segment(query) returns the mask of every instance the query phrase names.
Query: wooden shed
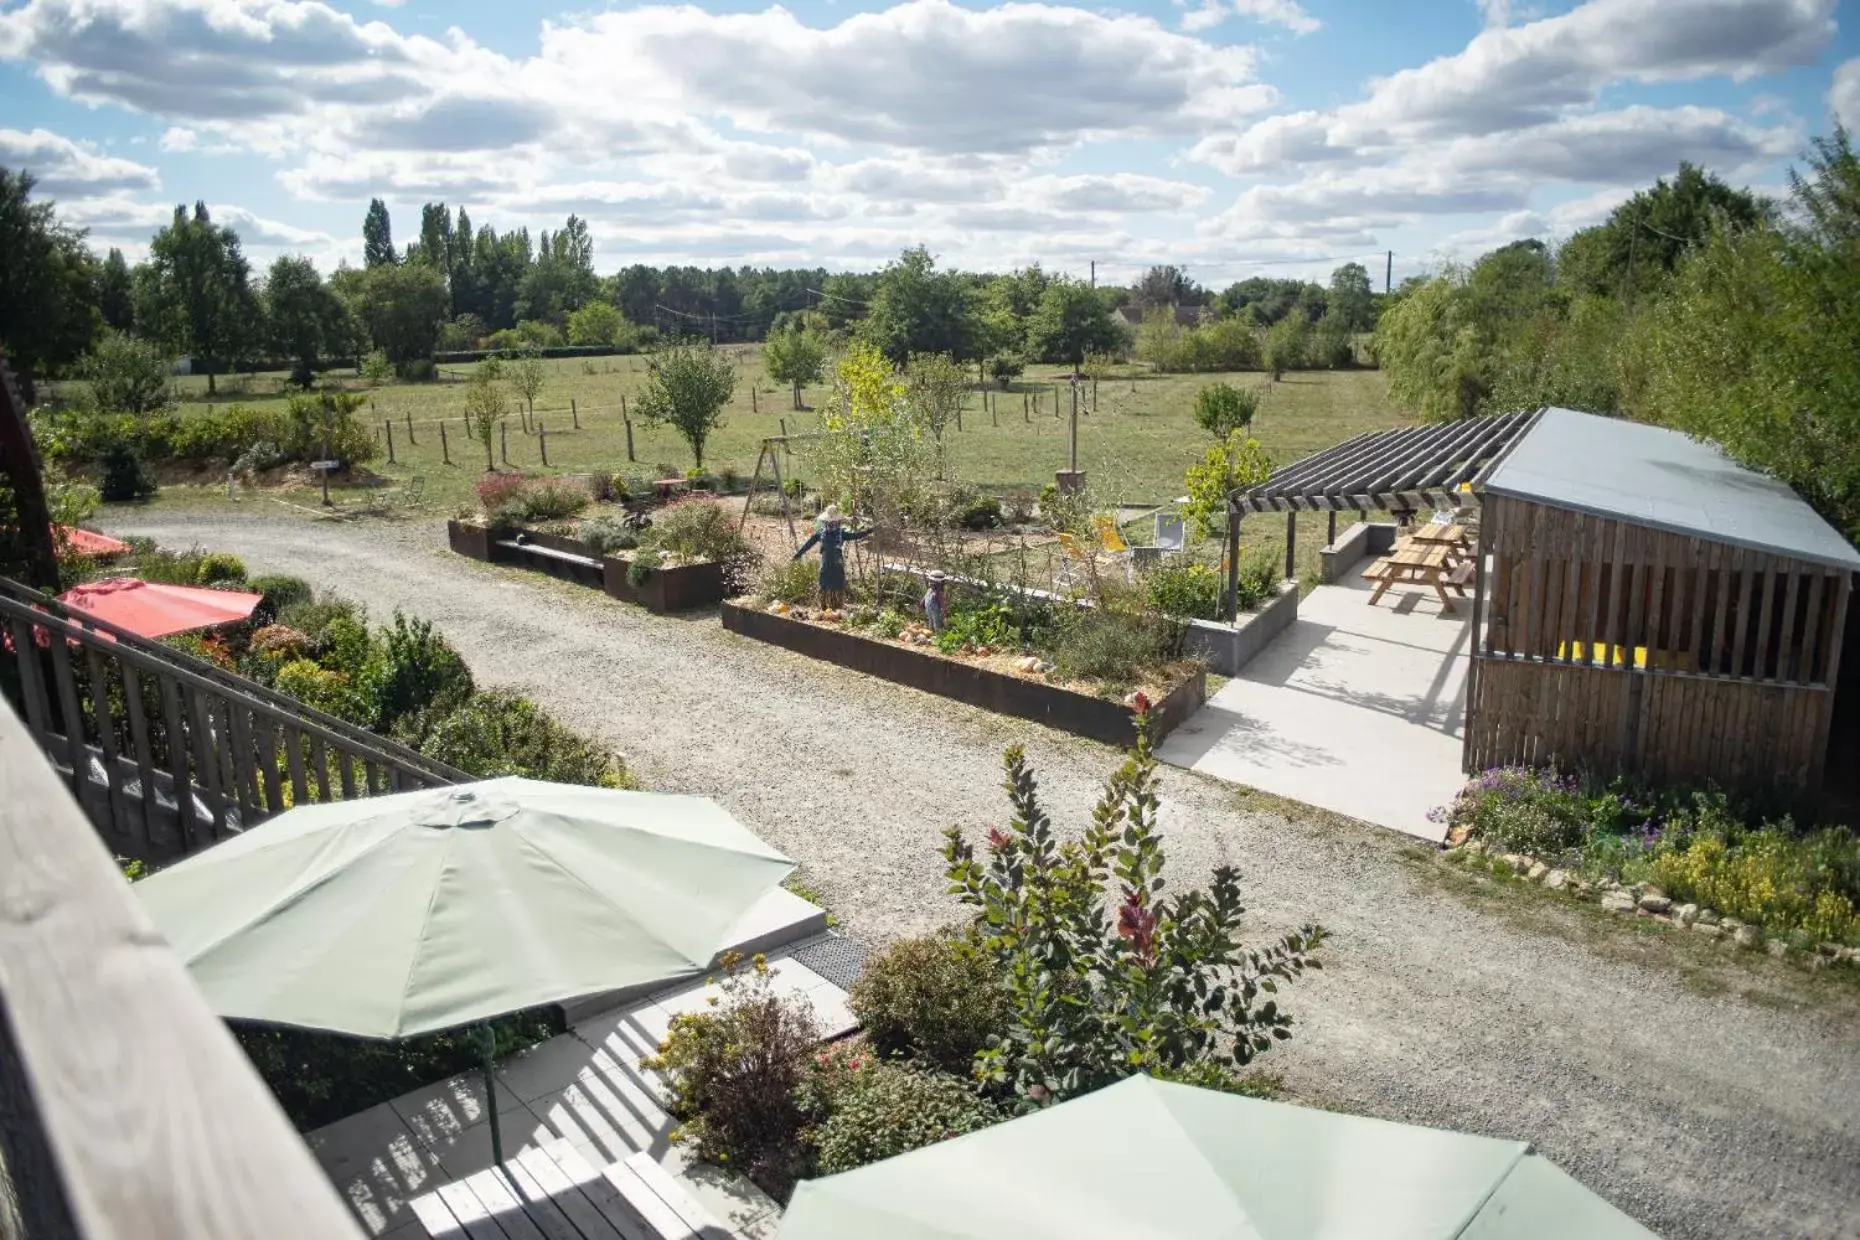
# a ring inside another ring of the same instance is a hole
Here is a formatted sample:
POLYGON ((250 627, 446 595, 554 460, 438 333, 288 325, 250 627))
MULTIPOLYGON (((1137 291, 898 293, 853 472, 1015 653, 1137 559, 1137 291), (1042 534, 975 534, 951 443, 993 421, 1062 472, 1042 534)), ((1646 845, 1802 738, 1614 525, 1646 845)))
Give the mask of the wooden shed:
POLYGON ((1787 486, 1729 461, 1719 450, 1672 431, 1563 409, 1548 408, 1484 478, 1480 568, 1475 594, 1465 740, 1466 770, 1518 764, 1638 773, 1662 782, 1713 782, 1730 789, 1812 802, 1821 792, 1849 599, 1860 554, 1787 486))

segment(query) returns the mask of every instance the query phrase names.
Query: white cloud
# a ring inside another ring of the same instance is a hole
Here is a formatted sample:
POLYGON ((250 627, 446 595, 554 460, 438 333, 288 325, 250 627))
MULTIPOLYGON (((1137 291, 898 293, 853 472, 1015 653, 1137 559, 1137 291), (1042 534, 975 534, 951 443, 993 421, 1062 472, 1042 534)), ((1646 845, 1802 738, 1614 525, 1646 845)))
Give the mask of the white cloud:
POLYGON ((159 149, 169 152, 191 152, 197 148, 199 140, 198 132, 188 127, 168 127, 159 138, 159 149))
POLYGON ((1801 135, 1792 128, 1765 128, 1743 122, 1719 110, 1696 107, 1666 109, 1638 106, 1611 112, 1592 113, 1505 133, 1455 139, 1427 154, 1427 160, 1470 172, 1499 171, 1580 183, 1646 181, 1671 172, 1679 162, 1692 162, 1734 175, 1788 156, 1800 147, 1801 135))
POLYGON ((1849 129, 1860 129, 1860 58, 1853 58, 1842 63, 1834 71, 1831 88, 1828 95, 1828 106, 1833 116, 1849 129))
POLYGON ((1313 33, 1323 25, 1294 0, 1201 0, 1197 7, 1186 12, 1181 19, 1182 28, 1191 31, 1205 30, 1221 24, 1230 16, 1249 18, 1262 23, 1282 26, 1299 35, 1313 33))
POLYGON ((32 172, 40 193, 55 198, 96 195, 121 190, 150 190, 159 188, 160 182, 156 169, 125 159, 99 154, 93 148, 39 127, 28 132, 0 127, 0 164, 32 172))
POLYGON ((1127 173, 1108 175, 1052 176, 1032 178, 1022 183, 1021 188, 1034 198, 1057 207, 1076 211, 1122 213, 1179 212, 1198 206, 1210 197, 1209 189, 1192 183, 1127 173))

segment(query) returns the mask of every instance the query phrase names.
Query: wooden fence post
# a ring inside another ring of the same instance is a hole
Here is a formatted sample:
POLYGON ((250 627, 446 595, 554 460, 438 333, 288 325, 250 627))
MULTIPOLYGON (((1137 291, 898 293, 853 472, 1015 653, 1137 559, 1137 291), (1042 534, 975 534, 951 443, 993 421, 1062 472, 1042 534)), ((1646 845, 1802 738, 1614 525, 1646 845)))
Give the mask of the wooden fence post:
POLYGON ((752 413, 759 412, 757 401, 757 394, 755 386, 752 384, 751 388, 752 404, 752 413))
POLYGON ((633 425, 630 418, 626 418, 623 411, 626 439, 627 459, 630 463, 636 461, 634 442, 633 425))
POLYGON ((1023 421, 1030 423, 1031 416, 1027 394, 1023 393, 1023 421))
POLYGON ((407 435, 409 446, 417 447, 417 441, 415 437, 414 423, 409 409, 405 415, 407 435))
POLYGON ((547 457, 546 430, 543 422, 539 419, 536 424, 542 465, 547 467, 549 463, 547 457))
POLYGON ((443 465, 451 465, 449 454, 449 448, 447 434, 445 424, 441 420, 439 427, 441 436, 442 458, 443 465))
POLYGON ((960 431, 963 429, 962 410, 960 404, 955 415, 956 430, 960 431))
POLYGON ((503 464, 508 465, 507 442, 507 420, 500 420, 499 426, 500 436, 500 457, 503 464))
POLYGON ((574 429, 579 431, 578 410, 576 400, 571 397, 571 417, 574 429))
POLYGON ((391 422, 384 423, 385 431, 385 439, 389 464, 396 464, 394 432, 391 422))

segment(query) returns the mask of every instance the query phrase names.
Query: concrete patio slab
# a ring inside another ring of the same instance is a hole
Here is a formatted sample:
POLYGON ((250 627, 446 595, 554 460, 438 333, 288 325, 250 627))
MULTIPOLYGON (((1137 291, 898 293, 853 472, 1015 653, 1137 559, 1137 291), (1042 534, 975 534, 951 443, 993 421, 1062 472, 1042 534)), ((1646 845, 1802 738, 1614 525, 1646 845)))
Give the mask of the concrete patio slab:
POLYGON ((1164 742, 1158 753, 1165 762, 1437 842, 1446 828, 1428 819, 1429 811, 1450 801, 1460 785, 1470 598, 1445 613, 1432 593, 1392 590, 1374 607, 1366 606, 1372 587, 1354 575, 1337 585, 1320 586, 1300 602, 1298 620, 1164 742))

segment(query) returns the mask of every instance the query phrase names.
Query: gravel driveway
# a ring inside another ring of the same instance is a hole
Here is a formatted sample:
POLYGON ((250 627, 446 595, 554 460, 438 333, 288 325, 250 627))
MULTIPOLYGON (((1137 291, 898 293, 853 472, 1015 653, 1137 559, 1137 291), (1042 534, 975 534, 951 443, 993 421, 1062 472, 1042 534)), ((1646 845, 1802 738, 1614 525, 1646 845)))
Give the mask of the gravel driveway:
MULTIPOLYGON (((1171 769, 1162 789, 1174 882, 1198 882, 1221 861, 1241 867, 1254 934, 1274 933, 1313 918, 1332 931, 1323 969, 1281 995, 1300 1022, 1293 1041, 1264 1059, 1304 1102, 1526 1141, 1666 1237, 1860 1236, 1860 986, 1542 899, 1473 884, 1397 835, 1277 804, 1171 769)), ((433 620, 466 657, 481 683, 513 686, 624 752, 651 788, 711 795, 804 866, 853 936, 871 942, 932 927, 953 916, 935 853, 943 827, 1001 822, 1000 748, 1024 739, 1057 824, 1080 825, 1116 755, 1108 749, 864 677, 724 633, 713 614, 665 618, 538 575, 489 568, 448 553, 442 528, 431 523, 321 523, 292 518, 154 514, 105 523, 179 548, 194 543, 239 554, 253 571, 290 571, 363 602, 381 619, 397 607, 433 620)))

